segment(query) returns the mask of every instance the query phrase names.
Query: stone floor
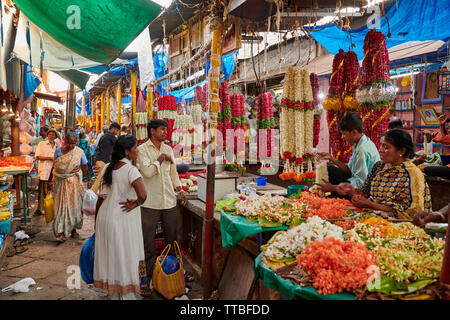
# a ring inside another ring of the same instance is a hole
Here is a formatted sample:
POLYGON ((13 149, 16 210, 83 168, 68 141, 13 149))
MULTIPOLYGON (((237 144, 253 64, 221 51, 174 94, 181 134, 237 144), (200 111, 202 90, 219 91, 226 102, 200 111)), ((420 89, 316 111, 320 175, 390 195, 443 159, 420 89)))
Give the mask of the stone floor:
MULTIPOLYGON (((0 268, 0 290, 24 278, 31 278, 37 283, 29 287, 29 293, 0 292, 0 300, 103 300, 107 299, 106 293, 93 288, 82 280, 79 289, 70 289, 69 285, 75 283, 68 278, 73 274, 69 267, 78 265, 80 253, 83 245, 94 232, 94 216, 84 216, 83 228, 77 231, 81 235, 81 239, 70 239, 61 244, 55 242, 51 226, 46 224, 44 216, 33 216, 31 220, 32 228, 42 230, 29 240, 28 249, 24 252, 5 259, 4 263, 0 268)), ((202 299, 202 289, 199 278, 186 284, 191 288, 186 295, 190 299, 202 299)), ((166 299, 153 290, 152 296, 143 300, 161 300, 166 299)), ((36 204, 36 197, 30 190, 31 204, 30 212, 34 212, 36 204)), ((193 273, 188 264, 185 263, 185 269, 193 273)))

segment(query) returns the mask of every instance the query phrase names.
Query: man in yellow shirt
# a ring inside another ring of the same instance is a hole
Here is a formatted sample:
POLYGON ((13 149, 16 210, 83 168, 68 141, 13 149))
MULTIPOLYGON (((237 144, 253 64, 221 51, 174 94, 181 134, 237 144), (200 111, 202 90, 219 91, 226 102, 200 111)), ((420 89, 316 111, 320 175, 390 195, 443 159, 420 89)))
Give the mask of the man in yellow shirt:
POLYGON ((183 204, 186 204, 186 197, 182 190, 175 163, 174 154, 172 148, 164 143, 167 137, 167 122, 159 119, 153 119, 147 123, 147 128, 149 139, 144 143, 138 147, 138 156, 137 160, 140 171, 143 177, 144 184, 148 195, 147 199, 141 207, 141 215, 147 276, 149 283, 152 276, 154 264, 156 260, 155 247, 155 237, 158 224, 161 220, 166 244, 172 244, 171 254, 174 255, 173 250, 173 241, 176 240, 177 222, 177 198, 175 189, 179 192, 183 204))

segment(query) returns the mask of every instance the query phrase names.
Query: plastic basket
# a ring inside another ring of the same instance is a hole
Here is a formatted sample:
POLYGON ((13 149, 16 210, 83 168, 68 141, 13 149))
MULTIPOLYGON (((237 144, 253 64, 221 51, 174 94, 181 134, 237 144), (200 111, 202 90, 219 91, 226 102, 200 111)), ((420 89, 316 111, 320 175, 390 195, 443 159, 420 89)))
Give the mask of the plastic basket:
POLYGON ((290 185, 292 186, 288 186, 287 191, 287 197, 289 198, 291 195, 296 194, 305 190, 308 189, 308 186, 302 185, 290 185))

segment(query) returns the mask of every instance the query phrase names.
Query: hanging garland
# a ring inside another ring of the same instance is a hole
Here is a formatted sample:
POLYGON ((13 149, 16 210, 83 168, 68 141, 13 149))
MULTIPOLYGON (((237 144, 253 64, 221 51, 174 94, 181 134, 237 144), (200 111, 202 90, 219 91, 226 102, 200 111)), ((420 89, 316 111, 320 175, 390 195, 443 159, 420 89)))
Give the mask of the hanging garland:
POLYGON ((236 94, 231 95, 230 99, 231 107, 231 116, 232 114, 231 122, 232 128, 235 132, 234 141, 234 152, 237 158, 245 157, 245 155, 237 155, 238 150, 245 150, 245 107, 244 102, 245 100, 243 95, 238 93, 234 93, 236 94))
POLYGON ((192 106, 191 110, 191 114, 193 122, 194 127, 193 142, 193 153, 196 154, 202 154, 202 146, 204 139, 205 135, 204 134, 204 129, 202 119, 202 106, 199 104, 197 104, 192 106))
POLYGON ((171 141, 172 131, 173 133, 174 122, 177 115, 177 111, 176 100, 174 96, 170 95, 168 96, 160 97, 158 101, 158 116, 157 114, 158 119, 160 119, 165 120, 168 124, 167 134, 167 138, 170 142, 171 141))
POLYGON ((140 143, 146 141, 147 137, 147 131, 146 127, 147 121, 147 112, 137 112, 136 115, 136 138, 139 144, 140 143))
POLYGON ((190 157, 191 153, 191 146, 193 141, 194 125, 192 116, 188 115, 177 115, 174 122, 174 130, 172 134, 171 140, 174 146, 180 146, 183 151, 183 156, 190 157))

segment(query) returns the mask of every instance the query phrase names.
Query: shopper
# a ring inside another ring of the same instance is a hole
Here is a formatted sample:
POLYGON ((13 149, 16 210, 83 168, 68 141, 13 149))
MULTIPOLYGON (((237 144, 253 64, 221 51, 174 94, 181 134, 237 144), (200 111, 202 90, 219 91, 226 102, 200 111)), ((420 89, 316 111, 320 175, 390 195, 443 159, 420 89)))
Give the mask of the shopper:
POLYGON ((34 214, 35 215, 39 215, 44 214, 44 200, 46 196, 49 191, 49 185, 52 179, 51 172, 53 167, 54 157, 56 149, 60 147, 56 140, 57 134, 54 129, 49 129, 51 130, 45 131, 47 139, 39 143, 36 150, 35 154, 35 158, 38 162, 38 170, 39 180, 38 195, 39 193, 38 207, 34 214))
POLYGON ((363 123, 361 117, 355 113, 348 113, 340 120, 338 127, 344 140, 349 144, 354 146, 352 155, 349 160, 348 164, 339 161, 331 155, 327 153, 319 153, 319 160, 328 160, 332 163, 327 165, 329 182, 318 182, 317 184, 324 192, 336 192, 337 185, 342 182, 349 182, 353 188, 357 189, 361 188, 374 164, 380 160, 380 155, 375 145, 363 132, 363 123))
POLYGON ((47 139, 47 135, 49 128, 45 126, 42 126, 39 131, 39 137, 33 139, 30 143, 31 146, 37 145, 41 142, 46 140, 47 139))
POLYGON ((148 140, 138 147, 138 164, 141 172, 148 197, 141 209, 142 228, 144 240, 145 257, 148 279, 151 279, 156 258, 154 241, 158 224, 161 220, 166 244, 171 244, 173 250, 173 243, 176 239, 177 223, 177 198, 175 189, 179 192, 183 204, 186 203, 186 197, 181 190, 181 184, 176 169, 173 150, 163 142, 167 139, 167 122, 159 119, 153 119, 147 123, 148 140))
POLYGON ((114 300, 136 300, 136 294, 141 293, 140 286, 140 280, 145 274, 144 252, 141 219, 140 205, 146 200, 147 196, 141 175, 136 167, 131 163, 137 159, 137 140, 132 136, 119 136, 113 148, 112 161, 103 168, 103 177, 97 203, 95 235, 94 278, 94 287, 108 291, 110 298, 114 300))
POLYGON ((53 178, 55 182, 54 195, 54 209, 55 217, 53 223, 53 231, 58 242, 64 242, 70 236, 77 237, 76 229, 81 229, 83 220, 81 208, 82 206, 82 200, 84 193, 80 171, 80 167, 88 178, 87 185, 89 189, 92 185, 89 172, 87 165, 87 160, 83 150, 77 147, 78 138, 75 132, 69 132, 66 136, 64 147, 56 149, 53 173, 53 178))
POLYGON ((386 132, 381 139, 380 153, 381 161, 375 164, 365 184, 362 189, 358 190, 348 183, 342 183, 337 188, 337 192, 342 195, 346 195, 350 196, 354 205, 376 215, 386 219, 393 218, 408 219, 412 219, 415 213, 419 211, 424 211, 428 213, 431 211, 431 198, 430 191, 423 174, 418 167, 410 161, 414 155, 414 148, 411 136, 406 131, 399 129, 393 129, 386 132))
POLYGON ((120 135, 125 135, 129 134, 128 131, 128 127, 124 125, 125 126, 122 126, 120 131, 120 135))
MULTIPOLYGON (((79 139, 78 144, 77 146, 83 150, 87 160, 87 163, 90 175, 92 177, 94 176, 94 172, 92 166, 92 158, 90 149, 90 145, 86 139, 86 135, 84 131, 82 130, 79 134, 79 139)), ((87 181, 87 177, 83 172, 83 181, 87 181)))
POLYGON ((95 126, 91 126, 89 133, 87 134, 88 142, 91 144, 93 144, 93 141, 95 141, 96 135, 95 130, 95 126))
MULTIPOLYGON (((97 168, 97 172, 100 173, 105 165, 110 162, 113 148, 114 144, 117 140, 116 137, 120 129, 120 126, 114 122, 109 127, 107 132, 103 134, 99 141, 96 149, 95 160, 95 164, 97 168)), ((94 185, 92 191, 97 192, 100 186, 101 176, 100 174, 94 185)))

